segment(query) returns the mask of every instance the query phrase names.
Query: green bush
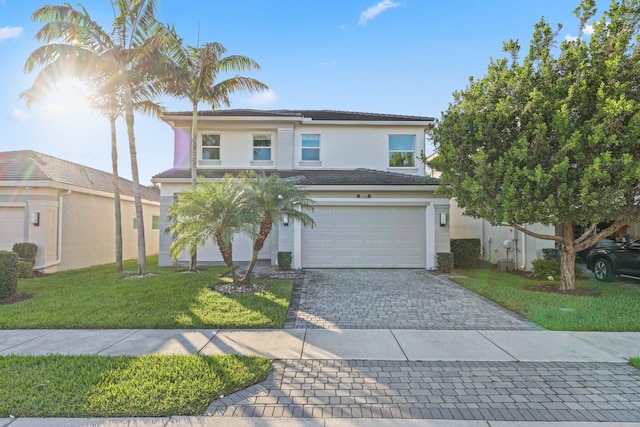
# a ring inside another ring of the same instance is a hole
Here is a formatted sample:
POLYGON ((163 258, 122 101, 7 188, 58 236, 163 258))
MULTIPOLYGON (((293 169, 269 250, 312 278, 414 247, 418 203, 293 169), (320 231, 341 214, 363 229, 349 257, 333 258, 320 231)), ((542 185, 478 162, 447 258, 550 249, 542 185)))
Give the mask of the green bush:
POLYGON ((543 259, 548 260, 559 260, 560 258, 560 250, 556 248, 546 248, 542 249, 543 259))
POLYGON ((560 278, 560 261, 554 258, 550 259, 536 259, 532 261, 533 267, 534 275, 538 277, 546 279, 547 277, 552 276, 556 279, 560 278))
POLYGON ((477 267, 481 253, 481 246, 480 239, 451 239, 451 251, 453 255, 454 265, 455 268, 460 268, 477 267))
POLYGON ((20 259, 27 261, 31 261, 32 265, 35 263, 35 259, 37 254, 37 249, 38 249, 37 245, 32 243, 26 242, 16 243, 13 246, 12 251, 17 253, 20 259))
POLYGON ((30 261, 18 260, 18 277, 21 278, 29 278, 33 277, 33 265, 30 261))
POLYGON ((18 273, 18 254, 11 251, 0 251, 0 299, 11 297, 15 295, 17 291, 18 273))
POLYGON ((278 252, 278 269, 281 270, 289 270, 291 269, 292 259, 292 253, 290 252, 278 252))
POLYGON ((443 253, 441 252, 436 254, 437 256, 437 268, 439 272, 445 273, 449 273, 453 270, 454 264, 454 254, 450 253, 443 253))

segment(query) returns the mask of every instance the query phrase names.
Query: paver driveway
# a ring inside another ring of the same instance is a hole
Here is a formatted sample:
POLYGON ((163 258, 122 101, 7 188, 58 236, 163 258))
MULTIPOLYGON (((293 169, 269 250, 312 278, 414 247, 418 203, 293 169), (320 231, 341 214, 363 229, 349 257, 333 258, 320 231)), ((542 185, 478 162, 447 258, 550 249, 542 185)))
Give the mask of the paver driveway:
POLYGON ((368 329, 464 330, 524 330, 540 328, 505 309, 446 279, 423 270, 356 269, 307 270, 302 286, 294 292, 290 317, 285 328, 368 329))

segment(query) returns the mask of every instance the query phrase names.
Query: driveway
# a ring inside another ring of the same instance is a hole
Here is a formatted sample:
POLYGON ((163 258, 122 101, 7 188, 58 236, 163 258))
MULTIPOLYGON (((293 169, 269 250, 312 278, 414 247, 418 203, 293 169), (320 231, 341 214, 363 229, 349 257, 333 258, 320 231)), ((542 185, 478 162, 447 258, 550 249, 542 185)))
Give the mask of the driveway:
POLYGON ((324 269, 307 271, 301 286, 296 286, 288 320, 284 328, 365 329, 469 330, 535 330, 540 328, 528 321, 441 276, 417 269, 324 269))

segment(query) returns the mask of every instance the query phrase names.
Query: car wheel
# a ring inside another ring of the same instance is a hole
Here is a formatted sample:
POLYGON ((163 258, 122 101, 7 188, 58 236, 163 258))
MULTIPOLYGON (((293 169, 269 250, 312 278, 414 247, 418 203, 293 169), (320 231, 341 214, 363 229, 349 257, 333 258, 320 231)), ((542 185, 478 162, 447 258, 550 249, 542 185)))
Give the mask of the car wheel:
POLYGON ((613 270, 610 262, 603 258, 599 258, 595 261, 593 271, 596 278, 601 281, 608 282, 612 280, 613 276, 613 270))

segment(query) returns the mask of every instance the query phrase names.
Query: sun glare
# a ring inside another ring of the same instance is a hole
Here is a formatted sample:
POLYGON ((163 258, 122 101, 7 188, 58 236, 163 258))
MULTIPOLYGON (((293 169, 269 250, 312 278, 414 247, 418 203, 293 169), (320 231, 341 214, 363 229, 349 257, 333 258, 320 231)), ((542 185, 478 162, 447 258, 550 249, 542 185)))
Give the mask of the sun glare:
POLYGON ((85 85, 80 82, 72 80, 62 80, 56 85, 56 89, 46 97, 40 111, 46 116, 56 118, 67 117, 79 114, 85 112, 88 108, 88 103, 85 95, 88 91, 85 85))

